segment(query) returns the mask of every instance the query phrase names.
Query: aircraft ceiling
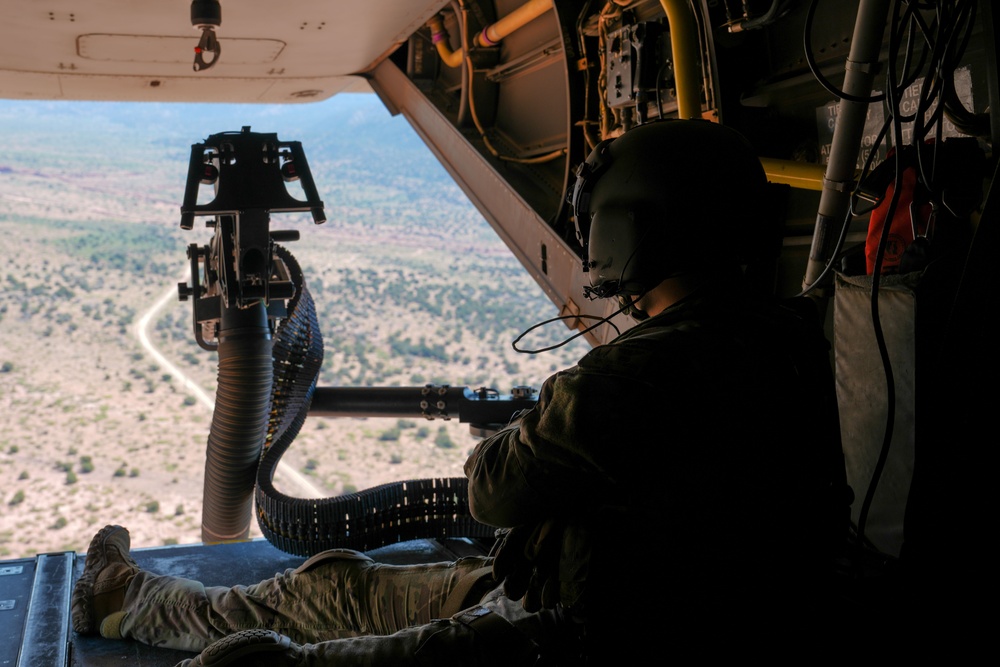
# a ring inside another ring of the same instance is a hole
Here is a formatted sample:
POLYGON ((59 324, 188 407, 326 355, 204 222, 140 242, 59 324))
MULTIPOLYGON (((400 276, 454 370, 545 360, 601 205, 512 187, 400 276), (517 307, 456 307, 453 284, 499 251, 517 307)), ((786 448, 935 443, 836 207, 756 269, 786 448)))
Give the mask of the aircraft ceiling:
POLYGON ((256 103, 288 103, 318 101, 344 91, 371 91, 366 82, 355 74, 369 70, 445 5, 448 0, 368 0, 357 4, 318 0, 221 2, 221 23, 215 31, 221 52, 216 62, 206 55, 207 68, 194 71, 195 50, 203 31, 192 26, 191 0, 52 0, 33 2, 3 0, 4 19, 0 24, 0 97, 14 99, 256 103))

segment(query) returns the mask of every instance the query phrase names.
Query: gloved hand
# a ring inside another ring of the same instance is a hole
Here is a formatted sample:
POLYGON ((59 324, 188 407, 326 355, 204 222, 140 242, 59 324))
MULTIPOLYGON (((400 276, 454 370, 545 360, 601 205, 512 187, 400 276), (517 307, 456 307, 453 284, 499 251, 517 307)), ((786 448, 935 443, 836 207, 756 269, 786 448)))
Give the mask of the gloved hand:
POLYGON ((564 519, 549 518, 532 525, 517 526, 507 531, 495 556, 493 573, 496 580, 503 581, 505 595, 512 600, 520 599, 526 611, 534 612, 544 608, 553 608, 561 601, 564 605, 575 604, 582 595, 582 588, 586 578, 590 547, 580 526, 564 519))

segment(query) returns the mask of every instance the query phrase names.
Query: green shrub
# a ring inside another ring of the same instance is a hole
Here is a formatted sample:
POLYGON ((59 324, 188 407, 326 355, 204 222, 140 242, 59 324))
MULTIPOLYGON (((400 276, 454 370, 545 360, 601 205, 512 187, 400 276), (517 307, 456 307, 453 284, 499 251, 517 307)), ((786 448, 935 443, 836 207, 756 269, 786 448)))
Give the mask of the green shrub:
POLYGON ((8 503, 8 505, 13 506, 17 505, 23 502, 25 498, 25 494, 23 490, 18 490, 11 499, 8 503))
POLYGON ((75 484, 78 480, 77 476, 75 472, 70 469, 66 474, 66 479, 65 484, 70 485, 75 484))
POLYGON ((129 472, 129 477, 130 477, 134 478, 139 476, 140 473, 138 468, 132 468, 129 472))
POLYGON ((18 475, 18 480, 24 480, 29 479, 29 475, 28 471, 23 471, 18 475))
POLYGON ((155 513, 159 511, 159 502, 155 500, 148 502, 145 506, 145 511, 149 513, 155 513))
POLYGON ((440 427, 435 439, 435 445, 441 448, 446 449, 456 448, 456 446, 445 427, 440 427))
POLYGON ((379 441, 398 441, 400 436, 400 430, 398 426, 386 430, 380 433, 378 437, 379 441))
POLYGON ((90 456, 82 456, 80 459, 80 464, 79 471, 82 473, 91 473, 94 469, 94 465, 90 456))
POLYGON ((66 526, 68 522, 65 517, 60 516, 55 521, 51 528, 57 530, 62 528, 66 526))

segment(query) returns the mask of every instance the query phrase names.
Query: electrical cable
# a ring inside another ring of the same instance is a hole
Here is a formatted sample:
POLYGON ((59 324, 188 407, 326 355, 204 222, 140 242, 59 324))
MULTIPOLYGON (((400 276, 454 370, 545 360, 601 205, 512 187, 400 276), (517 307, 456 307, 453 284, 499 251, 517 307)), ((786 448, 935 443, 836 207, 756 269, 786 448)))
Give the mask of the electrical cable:
MULTIPOLYGON (((716 82, 712 80, 712 74, 718 71, 714 49, 714 40, 710 39, 711 29, 708 23, 707 12, 703 15, 692 7, 691 13, 695 23, 699 47, 700 70, 702 74, 702 83, 703 101, 707 110, 716 112, 717 116, 716 121, 722 123, 722 112, 715 98, 716 82)), ((678 63, 674 63, 675 71, 678 63)))
MULTIPOLYGON (((936 35, 915 17, 919 16, 909 4, 902 20, 921 29, 931 51, 931 61, 927 69, 913 121, 911 143, 915 149, 918 172, 923 185, 931 190, 930 197, 934 202, 934 166, 943 131, 943 83, 958 65, 967 40, 961 39, 961 47, 957 52, 951 48, 959 28, 970 19, 969 4, 964 4, 954 13, 948 13, 948 3, 936 2, 935 7, 938 13, 936 35), (926 165, 923 148, 931 127, 935 132, 930 165, 926 165)), ((871 317, 886 379, 886 423, 883 441, 860 512, 857 526, 859 538, 864 541, 867 521, 876 490, 887 460, 894 429, 895 382, 879 314, 878 297, 885 252, 891 227, 902 188, 896 187, 893 192, 879 240, 872 275, 871 300, 871 317)), ((898 30, 890 29, 889 62, 886 72, 888 113, 890 114, 893 146, 903 146, 902 125, 904 118, 900 111, 902 94, 907 85, 900 85, 896 64, 898 52, 898 30)), ((902 183, 903 159, 901 150, 897 150, 894 163, 895 183, 902 183)), ((900 23, 899 4, 893 4, 891 24, 894 28, 900 23)))
MULTIPOLYGON (((799 296, 807 294, 820 284, 833 268, 843 247, 851 220, 861 214, 856 205, 861 186, 870 170, 872 162, 889 130, 892 146, 903 147, 903 123, 912 123, 911 143, 915 148, 919 181, 928 189, 932 205, 935 201, 937 149, 942 145, 944 117, 957 116, 967 127, 983 127, 982 118, 964 108, 954 88, 954 75, 971 37, 975 14, 975 2, 955 2, 913 3, 903 0, 893 3, 889 29, 888 61, 885 92, 866 98, 849 95, 830 84, 821 74, 811 51, 811 28, 818 0, 812 0, 807 11, 803 39, 807 63, 818 82, 838 99, 863 103, 885 101, 888 116, 863 167, 833 253, 819 278, 803 289, 799 296), (901 104, 904 91, 919 79, 921 86, 914 113, 908 116, 902 113, 901 104), (928 24, 919 11, 928 8, 935 9, 935 20, 928 24), (899 48, 905 34, 906 50, 899 48), (928 142, 927 137, 933 131, 934 142, 928 142), (922 44, 915 43, 917 35, 922 38, 922 44), (929 150, 922 150, 927 143, 932 144, 929 150), (921 55, 913 62, 917 49, 921 55)), ((898 186, 893 191, 876 249, 870 297, 871 318, 886 381, 886 420, 882 443, 860 511, 856 529, 859 543, 868 544, 865 532, 875 493, 886 464, 895 426, 895 383, 879 312, 879 291, 889 234, 902 189, 898 186)), ((902 150, 896 148, 893 167, 896 183, 902 183, 903 159, 902 150)))
POLYGON ((474 101, 473 84, 475 71, 470 57, 466 56, 465 60, 468 72, 468 100, 470 113, 473 121, 487 150, 498 160, 521 164, 537 164, 549 162, 566 154, 566 148, 557 149, 548 153, 530 158, 521 158, 504 155, 497 150, 489 139, 478 117, 474 101))
POLYGON ((599 141, 610 138, 613 130, 620 126, 620 119, 617 110, 609 107, 605 102, 607 98, 607 23, 612 20, 620 18, 623 10, 616 2, 608 2, 601 10, 598 16, 599 61, 598 88, 600 119, 600 134, 599 141))
MULTIPOLYGON (((615 312, 603 318, 587 314, 558 316, 533 325, 523 332, 512 341, 512 348, 519 353, 534 354, 558 348, 591 331, 606 322, 613 328, 617 336, 622 333, 610 319, 628 310, 650 290, 643 286, 638 294, 633 295, 623 291, 626 284, 623 280, 607 280, 595 288, 588 286, 584 288, 585 296, 591 300, 625 296, 629 299, 615 312), (518 348, 516 344, 526 335, 535 329, 552 322, 569 319, 585 319, 599 319, 597 323, 554 345, 535 350, 523 350, 518 348)), ((636 244, 623 266, 619 276, 624 276, 627 268, 635 257, 648 231, 646 231, 636 244)))
MULTIPOLYGON (((484 145, 493 157, 503 161, 521 164, 537 164, 549 162, 563 156, 567 153, 566 148, 557 149, 548 153, 529 158, 520 158, 501 154, 493 145, 481 123, 475 106, 474 83, 475 71, 468 48, 465 48, 463 61, 468 72, 467 81, 467 98, 470 115, 484 145)), ((463 4, 463 11, 461 15, 461 30, 464 42, 468 33, 468 16, 463 4)))
MULTIPOLYGON (((877 248, 870 296, 871 319, 879 353, 882 362, 886 385, 886 420, 881 447, 860 509, 857 525, 858 539, 863 543, 869 512, 887 460, 895 425, 895 384, 893 370, 879 314, 879 294, 880 280, 888 238, 902 188, 894 186, 877 248)), ((887 99, 890 114, 893 144, 898 147, 902 133, 902 121, 897 112, 900 106, 901 92, 896 88, 894 59, 897 34, 895 30, 890 30, 890 61, 887 68, 887 99)), ((902 153, 897 149, 894 166, 895 174, 894 183, 902 184, 902 153)), ((893 3, 891 24, 895 26, 898 19, 898 3, 893 3)))
MULTIPOLYGON (((600 121, 590 120, 591 77, 589 71, 585 71, 583 77, 583 118, 575 124, 581 128, 584 140, 588 151, 593 149, 600 140, 594 137, 591 128, 596 125, 600 130, 600 121)), ((593 0, 587 0, 578 15, 576 22, 576 32, 578 39, 578 49, 581 56, 581 61, 587 63, 587 70, 591 69, 590 59, 584 34, 583 25, 590 12, 590 8, 593 0)))
MULTIPOLYGON (((880 93, 868 98, 851 95, 836 87, 823 76, 815 59, 812 47, 811 31, 816 7, 819 0, 812 0, 807 12, 804 29, 803 45, 806 62, 812 74, 823 87, 836 98, 857 103, 871 103, 884 101, 886 93, 880 93)), ((916 76, 908 77, 902 77, 903 88, 915 82, 916 76)), ((921 60, 919 64, 914 67, 916 71, 921 70, 927 52, 922 51, 921 60)))
POLYGON ((609 320, 615 316, 625 311, 632 304, 627 304, 607 317, 585 314, 557 316, 533 325, 516 337, 511 344, 512 348, 519 353, 530 354, 535 354, 556 349, 565 345, 579 337, 593 330, 602 324, 606 323, 614 329, 616 335, 620 335, 620 331, 614 323, 609 320), (516 344, 527 334, 540 327, 550 323, 570 319, 596 319, 598 322, 560 342, 546 347, 534 350, 519 349, 516 344))
POLYGON ((860 103, 869 103, 881 101, 885 97, 884 93, 866 98, 849 94, 833 86, 822 74, 815 60, 812 50, 811 26, 813 21, 818 0, 811 0, 806 14, 803 37, 803 45, 806 62, 811 72, 816 79, 826 90, 839 99, 860 103))

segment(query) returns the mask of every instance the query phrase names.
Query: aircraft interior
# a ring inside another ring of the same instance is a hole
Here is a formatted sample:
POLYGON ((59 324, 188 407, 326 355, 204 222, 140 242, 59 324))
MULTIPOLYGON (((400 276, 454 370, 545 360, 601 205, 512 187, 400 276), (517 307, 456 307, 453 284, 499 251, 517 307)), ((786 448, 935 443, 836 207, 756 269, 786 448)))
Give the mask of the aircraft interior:
MULTIPOLYGON (((624 330, 633 324, 612 302, 585 298, 585 228, 569 205, 580 166, 598 143, 660 118, 696 118, 737 128, 757 150, 770 184, 770 210, 747 213, 758 251, 745 269, 756 288, 779 297, 811 299, 824 316, 836 381, 854 532, 842 566, 847 595, 865 625, 884 612, 906 625, 905 612, 935 618, 971 608, 970 597, 987 595, 988 446, 989 380, 998 368, 987 328, 998 297, 989 287, 989 251, 997 235, 994 143, 1000 132, 996 7, 988 0, 379 0, 361 3, 182 0, 51 0, 46 3, 8 3, 0 31, 0 99, 307 105, 346 92, 373 92, 393 115, 402 115, 557 308, 569 327, 597 347, 614 337, 612 327, 591 328, 602 317, 624 330), (908 203, 899 204, 892 185, 908 168, 920 182, 908 203)), ((177 293, 193 309, 195 345, 220 353, 219 396, 212 427, 253 406, 257 418, 232 431, 212 428, 206 451, 202 544, 136 550, 135 559, 144 567, 222 584, 233 570, 261 579, 329 548, 354 548, 388 562, 429 562, 488 552, 495 531, 471 518, 463 478, 408 480, 329 499, 289 498, 271 484, 275 468, 306 418, 383 417, 460 420, 474 437, 493 432, 537 399, 532 387, 323 387, 315 382, 324 351, 316 336, 315 295, 301 289, 301 267, 275 244, 298 239, 297 232, 269 228, 271 213, 308 212, 318 225, 327 217, 309 167, 310 147, 289 136, 237 125, 207 128, 193 141, 184 199, 177 203, 181 229, 214 220, 211 242, 188 246, 191 279, 177 293), (258 357, 254 367, 225 371, 224 357, 248 352, 258 357), (248 342, 225 342, 232 329, 258 331, 248 342), (246 540, 252 520, 267 539, 246 540), (288 194, 290 182, 300 185, 304 199, 288 194)), ((190 654, 75 635, 70 625, 70 595, 85 554, 66 552, 0 562, 0 666, 172 665, 190 654)), ((658 540, 642 535, 630 546, 654 554, 658 540)))

